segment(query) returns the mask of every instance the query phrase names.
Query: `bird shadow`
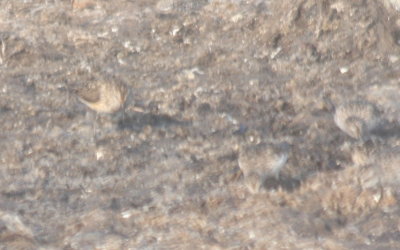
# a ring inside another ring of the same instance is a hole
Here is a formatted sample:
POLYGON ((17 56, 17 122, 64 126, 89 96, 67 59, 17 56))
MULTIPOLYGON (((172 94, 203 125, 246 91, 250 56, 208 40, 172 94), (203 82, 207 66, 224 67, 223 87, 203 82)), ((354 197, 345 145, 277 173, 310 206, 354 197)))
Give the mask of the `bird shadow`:
POLYGON ((124 114, 124 116, 119 118, 117 123, 119 130, 129 130, 137 132, 141 131, 144 127, 149 126, 159 128, 165 128, 173 126, 185 126, 190 125, 190 122, 185 121, 181 121, 170 116, 161 114, 154 114, 135 112, 136 113, 124 114))
POLYGON ((276 190, 280 188, 289 192, 291 192, 299 188, 301 184, 300 180, 289 176, 281 175, 279 179, 278 179, 273 176, 269 176, 264 179, 262 186, 267 190, 276 190))
POLYGON ((371 135, 372 134, 379 137, 383 139, 396 138, 400 138, 400 125, 397 123, 392 122, 392 123, 387 122, 382 126, 371 131, 371 135))

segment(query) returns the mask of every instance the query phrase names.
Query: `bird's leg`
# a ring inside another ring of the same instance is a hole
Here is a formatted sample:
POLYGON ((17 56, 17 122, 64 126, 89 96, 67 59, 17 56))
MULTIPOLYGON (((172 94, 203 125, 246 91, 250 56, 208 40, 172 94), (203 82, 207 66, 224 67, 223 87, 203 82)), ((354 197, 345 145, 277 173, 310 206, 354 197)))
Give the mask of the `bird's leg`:
POLYGON ((96 125, 98 117, 98 113, 96 113, 95 118, 93 124, 93 138, 95 145, 97 141, 96 134, 96 125))

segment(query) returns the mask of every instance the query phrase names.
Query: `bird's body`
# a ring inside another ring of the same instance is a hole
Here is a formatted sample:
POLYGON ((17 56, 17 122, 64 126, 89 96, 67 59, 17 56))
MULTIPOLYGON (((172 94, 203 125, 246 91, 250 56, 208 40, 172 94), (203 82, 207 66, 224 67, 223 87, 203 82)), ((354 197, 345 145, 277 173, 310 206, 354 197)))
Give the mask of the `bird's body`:
POLYGON ((77 93, 80 101, 86 105, 93 110, 100 113, 113 113, 121 109, 125 103, 128 91, 124 85, 120 84, 108 83, 102 82, 96 84, 93 86, 79 90, 77 93))
POLYGON ((279 173, 286 163, 288 158, 289 148, 289 144, 285 143, 276 144, 260 143, 260 144, 249 146, 240 150, 238 161, 239 166, 243 173, 245 180, 246 186, 261 187, 264 180, 266 176, 271 175, 278 179, 279 179, 279 173), (257 181, 260 183, 252 183, 257 181))
POLYGON ((364 101, 353 101, 339 106, 335 111, 334 120, 337 126, 344 132, 348 135, 355 139, 361 139, 367 137, 372 130, 377 128, 380 124, 379 112, 376 106, 370 102, 364 101))
POLYGON ((371 150, 372 149, 357 149, 355 152, 356 156, 353 155, 353 160, 356 165, 356 168, 360 169, 360 172, 356 174, 358 178, 363 185, 371 187, 379 184, 382 185, 400 185, 400 146, 390 147, 392 146, 383 145, 381 146, 375 147, 371 150), (370 172, 366 172, 366 170, 370 172))

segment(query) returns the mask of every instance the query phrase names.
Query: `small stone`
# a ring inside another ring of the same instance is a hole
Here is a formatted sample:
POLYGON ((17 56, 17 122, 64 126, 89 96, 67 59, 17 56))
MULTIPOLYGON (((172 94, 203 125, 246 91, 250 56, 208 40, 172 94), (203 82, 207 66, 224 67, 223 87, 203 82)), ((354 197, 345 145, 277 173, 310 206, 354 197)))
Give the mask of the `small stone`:
POLYGON ((94 0, 72 0, 72 5, 73 9, 81 9, 92 8, 96 5, 95 4, 94 0))
POLYGON ((344 74, 348 72, 349 70, 349 68, 347 67, 342 67, 339 69, 342 74, 344 74))
POLYGON ((174 0, 160 0, 156 5, 156 7, 159 11, 166 12, 172 11, 174 6, 175 5, 174 0))

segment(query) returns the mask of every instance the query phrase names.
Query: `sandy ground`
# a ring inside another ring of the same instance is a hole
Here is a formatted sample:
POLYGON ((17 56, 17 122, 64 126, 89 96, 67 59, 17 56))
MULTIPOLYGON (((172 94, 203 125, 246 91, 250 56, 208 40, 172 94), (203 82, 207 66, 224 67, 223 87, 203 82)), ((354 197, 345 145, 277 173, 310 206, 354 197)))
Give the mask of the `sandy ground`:
POLYGON ((400 249, 399 172, 400 158, 392 157, 388 163, 380 164, 386 153, 399 144, 400 88, 398 82, 400 75, 400 17, 398 1, 346 0, 249 0, 159 0, 76 0, 72 3, 66 0, 2 0, 0 6, 0 249, 400 249), (238 163, 239 152, 243 146, 265 141, 290 142, 291 149, 279 179, 267 178, 259 193, 248 192, 238 163), (335 108, 342 103, 356 99, 368 100, 379 108, 385 126, 366 143, 353 139, 336 126, 333 119, 335 108), (131 89, 124 114, 97 114, 79 101, 74 90, 95 81, 119 82, 131 89))

